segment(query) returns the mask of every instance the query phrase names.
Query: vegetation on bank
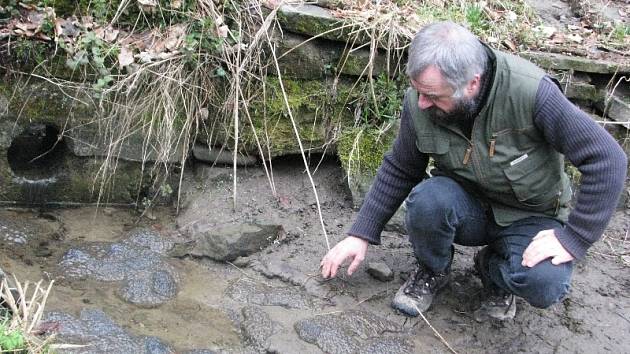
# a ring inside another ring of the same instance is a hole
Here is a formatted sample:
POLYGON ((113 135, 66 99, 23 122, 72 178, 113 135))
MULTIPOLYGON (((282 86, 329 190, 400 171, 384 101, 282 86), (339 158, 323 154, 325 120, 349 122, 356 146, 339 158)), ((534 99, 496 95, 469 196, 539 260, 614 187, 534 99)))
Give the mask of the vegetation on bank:
POLYGON ((306 81, 285 76, 281 69, 283 53, 277 51, 278 25, 288 20, 278 11, 279 1, 148 0, 117 1, 87 0, 76 2, 64 0, 2 0, 0 4, 0 37, 4 44, 1 50, 6 61, 1 63, 6 73, 31 72, 69 92, 90 92, 81 101, 98 108, 97 124, 108 144, 109 154, 99 175, 100 190, 113 181, 110 176, 127 138, 137 133, 158 141, 148 140, 146 145, 155 150, 158 162, 156 174, 167 172, 174 153, 183 153, 174 146, 191 146, 194 140, 206 141, 210 146, 239 153, 254 153, 267 160, 282 153, 300 151, 329 151, 338 145, 337 151, 349 172, 353 170, 350 166, 361 166, 361 172, 372 170, 374 163, 387 148, 387 141, 382 138, 399 114, 402 93, 407 84, 402 71, 405 48, 416 30, 425 23, 448 19, 465 24, 491 46, 510 51, 557 46, 576 51, 595 40, 621 52, 629 48, 627 23, 611 23, 592 16, 588 9, 588 2, 575 2, 589 21, 579 28, 551 28, 543 26, 523 0, 497 1, 396 0, 379 2, 339 0, 319 2, 333 10, 336 28, 309 21, 293 24, 303 33, 325 38, 335 32, 344 39, 349 53, 365 47, 371 53, 357 77, 341 75, 343 65, 362 66, 353 56, 345 56, 340 63, 328 64, 326 79, 306 81), (386 69, 376 76, 376 58, 384 56, 386 69), (370 162, 353 163, 370 156, 370 162))
POLYGON ((43 314, 46 302, 52 288, 53 282, 44 287, 41 280, 34 284, 27 282, 22 283, 14 278, 11 282, 3 275, 0 285, 0 334, 0 352, 25 353, 51 353, 55 345, 51 344, 54 338, 50 333, 53 328, 48 328, 40 322, 43 314), (45 338, 44 334, 49 334, 45 338))

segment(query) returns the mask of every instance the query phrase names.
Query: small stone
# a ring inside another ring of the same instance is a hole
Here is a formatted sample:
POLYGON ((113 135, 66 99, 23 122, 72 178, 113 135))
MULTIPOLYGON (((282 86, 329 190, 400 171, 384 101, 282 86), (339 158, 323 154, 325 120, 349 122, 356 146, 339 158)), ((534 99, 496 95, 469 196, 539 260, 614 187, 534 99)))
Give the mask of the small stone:
POLYGON ((103 210, 103 214, 107 216, 112 216, 114 212, 114 209, 112 208, 104 208, 103 210))
POLYGON ((394 274, 392 270, 384 263, 380 262, 370 262, 367 267, 367 271, 370 275, 376 279, 384 282, 394 280, 394 274))
POLYGON ((243 268, 249 266, 251 259, 248 257, 238 257, 232 262, 236 267, 243 268))

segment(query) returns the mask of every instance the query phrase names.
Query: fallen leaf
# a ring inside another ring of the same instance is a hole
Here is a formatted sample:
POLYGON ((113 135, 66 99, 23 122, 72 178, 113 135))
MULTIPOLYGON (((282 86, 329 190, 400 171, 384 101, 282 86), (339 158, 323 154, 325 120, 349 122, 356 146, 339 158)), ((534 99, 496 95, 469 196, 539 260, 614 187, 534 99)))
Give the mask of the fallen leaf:
POLYGON ((222 25, 224 26, 220 26, 217 30, 217 36, 221 38, 227 38, 229 30, 228 26, 226 25, 222 25))
POLYGON ((180 9, 182 6, 182 1, 180 0, 171 0, 171 5, 170 5, 172 9, 180 9))
POLYGON ((518 15, 514 12, 512 11, 508 11, 506 15, 507 20, 513 22, 517 20, 518 19, 518 15))
POLYGON ((186 26, 183 24, 178 24, 169 28, 166 40, 165 41, 164 46, 167 50, 172 51, 180 47, 184 40, 186 33, 186 26))
POLYGON ((279 7, 281 3, 281 1, 277 0, 267 0, 262 2, 262 5, 270 9, 275 9, 279 7))
POLYGON ((555 27, 549 26, 539 26, 534 29, 536 30, 542 34, 545 38, 551 38, 556 32, 557 31, 555 27))
POLYGON ((517 48, 513 41, 512 41, 509 39, 505 39, 503 42, 503 44, 513 52, 516 52, 517 50, 517 48))
POLYGON ((35 38, 46 41, 51 41, 52 39, 52 38, 48 36, 41 32, 38 32, 35 37, 35 38))
POLYGON ((486 42, 488 43, 495 44, 493 43, 498 43, 499 41, 499 39, 495 37, 490 36, 486 38, 486 42))
POLYGON ((583 40, 583 38, 578 34, 570 34, 566 36, 567 39, 573 42, 577 43, 581 43, 583 40))
POLYGON ((105 29, 104 38, 105 41, 109 43, 111 43, 115 41, 118 36, 120 32, 119 30, 109 27, 105 29))
POLYGON ((161 60, 169 59, 180 53, 177 51, 172 51, 174 52, 162 53, 158 53, 156 57, 161 60))
POLYGON ((134 58, 133 53, 128 47, 124 46, 122 46, 120 52, 118 56, 119 68, 123 68, 133 63, 134 63, 134 58))
POLYGON ((94 21, 92 16, 82 16, 81 19, 81 25, 86 29, 91 29, 95 26, 94 21))
POLYGON ((133 56, 139 59, 141 63, 150 63, 154 58, 154 56, 150 53, 146 51, 142 51, 144 52, 141 52, 137 55, 133 56))
POLYGON ((19 22, 14 26, 17 28, 23 31, 28 31, 37 29, 39 26, 36 24, 28 22, 27 23, 23 22, 19 22))

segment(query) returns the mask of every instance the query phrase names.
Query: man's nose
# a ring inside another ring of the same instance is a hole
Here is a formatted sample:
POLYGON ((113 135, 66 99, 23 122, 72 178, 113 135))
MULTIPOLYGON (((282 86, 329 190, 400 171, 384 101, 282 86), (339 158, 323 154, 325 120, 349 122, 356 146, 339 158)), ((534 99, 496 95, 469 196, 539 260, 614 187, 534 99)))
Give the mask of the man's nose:
POLYGON ((421 110, 423 110, 429 108, 434 105, 432 101, 426 98, 427 97, 419 93, 418 105, 421 110))

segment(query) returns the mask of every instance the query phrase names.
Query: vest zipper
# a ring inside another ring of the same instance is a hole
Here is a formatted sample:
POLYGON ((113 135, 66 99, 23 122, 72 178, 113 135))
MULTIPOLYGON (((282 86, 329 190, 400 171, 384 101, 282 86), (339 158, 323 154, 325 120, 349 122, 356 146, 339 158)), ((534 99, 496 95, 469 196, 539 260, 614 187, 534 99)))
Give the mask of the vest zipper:
POLYGON ((493 133, 490 142, 489 153, 489 157, 491 158, 493 157, 495 153, 496 137, 496 133, 493 133))
POLYGON ((473 147, 472 143, 467 149, 465 153, 463 161, 462 160, 463 165, 467 165, 469 161, 472 154, 473 147))

